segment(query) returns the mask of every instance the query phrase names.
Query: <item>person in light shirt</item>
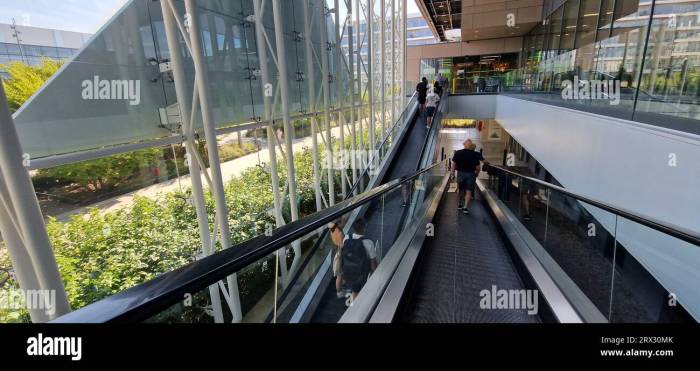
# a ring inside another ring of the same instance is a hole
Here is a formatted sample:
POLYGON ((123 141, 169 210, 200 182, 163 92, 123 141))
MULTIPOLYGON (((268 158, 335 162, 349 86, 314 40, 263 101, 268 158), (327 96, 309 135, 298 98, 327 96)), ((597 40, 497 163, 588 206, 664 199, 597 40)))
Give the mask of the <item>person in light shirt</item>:
POLYGON ((426 98, 427 123, 428 130, 430 129, 437 107, 439 100, 440 102, 440 97, 432 88, 428 94, 426 98))

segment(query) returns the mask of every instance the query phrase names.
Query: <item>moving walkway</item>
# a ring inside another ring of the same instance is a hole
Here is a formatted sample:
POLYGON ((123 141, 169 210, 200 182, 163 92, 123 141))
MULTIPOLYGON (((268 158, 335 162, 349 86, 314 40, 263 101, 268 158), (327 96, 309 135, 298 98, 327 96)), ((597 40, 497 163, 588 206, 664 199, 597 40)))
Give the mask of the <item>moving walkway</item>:
POLYGON ((647 217, 600 202, 496 165, 491 165, 490 179, 479 179, 476 199, 472 203, 470 216, 457 211, 457 193, 449 175, 449 159, 435 146, 439 136, 440 116, 449 109, 448 103, 442 104, 432 130, 426 128, 414 98, 378 147, 381 160, 376 168, 367 167, 342 202, 277 229, 267 236, 260 236, 192 263, 147 282, 63 316, 54 322, 122 322, 207 321, 206 292, 211 285, 223 285, 227 276, 236 273, 241 280, 254 267, 264 267, 269 274, 258 284, 268 288, 247 310, 265 313, 264 322, 380 323, 395 322, 483 323, 608 322, 611 317, 549 253, 540 237, 523 225, 512 204, 513 195, 508 194, 513 185, 534 184, 546 190, 547 211, 556 212, 556 197, 569 199, 700 247, 700 238, 692 232, 678 229, 647 217), (325 227, 330 222, 345 219, 344 234, 351 233, 354 221, 363 217, 368 225, 364 233, 376 246, 379 264, 355 299, 337 298, 332 271, 334 247, 325 227), (302 262, 285 283, 276 272, 275 252, 297 240, 314 241, 305 251, 302 262), (499 290, 525 296, 535 293, 538 305, 533 312, 523 301, 519 307, 487 307, 496 300, 484 300, 485 293, 495 293, 499 290), (201 306, 183 303, 189 294, 197 296, 201 306))

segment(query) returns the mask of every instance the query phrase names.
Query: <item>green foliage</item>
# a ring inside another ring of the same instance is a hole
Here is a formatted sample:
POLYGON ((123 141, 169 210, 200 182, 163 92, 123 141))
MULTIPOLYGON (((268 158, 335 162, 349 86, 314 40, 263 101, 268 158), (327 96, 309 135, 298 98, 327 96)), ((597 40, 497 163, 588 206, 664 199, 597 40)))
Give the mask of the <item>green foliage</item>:
POLYGON ((9 79, 4 82, 5 91, 11 111, 15 111, 21 107, 35 92, 39 90, 50 77, 61 67, 62 63, 43 57, 39 66, 30 66, 22 62, 12 62, 6 65, 0 65, 9 75, 9 79))
POLYGON ((142 170, 157 166, 163 157, 161 149, 153 148, 91 160, 39 170, 36 176, 36 181, 41 183, 43 178, 62 183, 75 183, 86 189, 95 190, 109 189, 120 183, 139 176, 142 170))
POLYGON ((219 147, 219 154, 221 162, 227 162, 254 152, 257 150, 254 145, 250 143, 242 143, 241 147, 237 144, 227 144, 219 147))
MULTIPOLYGON (((190 189, 184 193, 174 192, 163 194, 154 199, 136 197, 132 205, 113 212, 103 212, 93 209, 82 215, 76 215, 66 222, 60 222, 52 218, 46 225, 71 306, 76 309, 154 278, 158 275, 175 269, 195 260, 201 249, 195 208, 189 203, 190 189)), ((226 201, 229 209, 230 228, 234 243, 239 243, 264 233, 267 223, 275 224, 270 212, 273 206, 270 173, 262 167, 252 167, 225 184, 226 201)), ((274 273, 274 264, 261 262, 239 274, 239 288, 244 312, 257 302, 270 288, 274 273)), ((300 207, 302 215, 315 211, 313 184, 312 156, 308 149, 295 153, 296 182, 300 196, 300 207)), ((172 322, 187 320, 207 321, 211 320, 201 310, 208 300, 206 295, 196 295, 194 308, 184 308, 180 304, 163 313, 157 320, 172 322)), ((19 312, 0 309, 0 322, 25 322, 30 319, 25 311, 19 312)), ((206 199, 210 228, 213 229, 214 202, 208 193, 206 199)), ((11 267, 5 248, 0 248, 0 267, 11 267)), ((279 160, 280 184, 285 185, 287 173, 284 161, 279 160)), ((17 283, 11 280, 7 284, 16 287, 17 283)))

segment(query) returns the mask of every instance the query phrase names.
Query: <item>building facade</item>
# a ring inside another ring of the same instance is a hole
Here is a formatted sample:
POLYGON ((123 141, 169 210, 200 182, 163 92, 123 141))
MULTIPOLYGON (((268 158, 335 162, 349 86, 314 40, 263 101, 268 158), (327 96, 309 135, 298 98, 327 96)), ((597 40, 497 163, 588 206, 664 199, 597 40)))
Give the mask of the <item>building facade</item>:
MULTIPOLYGON (((54 60, 65 60, 75 55, 91 36, 90 34, 43 28, 0 23, 0 66, 14 62, 23 62, 33 66, 39 64, 42 58, 48 58, 54 60)), ((0 76, 7 77, 6 72, 0 67, 0 76)))

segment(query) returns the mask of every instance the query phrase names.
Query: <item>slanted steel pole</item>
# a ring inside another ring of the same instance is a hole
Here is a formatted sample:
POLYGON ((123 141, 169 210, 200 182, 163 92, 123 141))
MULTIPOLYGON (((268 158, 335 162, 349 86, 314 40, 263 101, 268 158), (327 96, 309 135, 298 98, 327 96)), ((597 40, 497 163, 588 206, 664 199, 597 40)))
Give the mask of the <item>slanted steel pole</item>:
MULTIPOLYGON (((266 127, 271 178, 276 226, 281 228, 285 223, 282 213, 282 198, 280 190, 280 183, 277 164, 276 141, 273 122, 273 99, 274 91, 270 76, 263 18, 262 0, 253 0, 257 51, 258 55, 263 97, 264 115, 263 120, 268 123, 266 127)), ((286 247, 277 251, 282 282, 286 285, 287 281, 287 270, 286 247)))
MULTIPOLYGON (((171 67, 182 124, 182 132, 185 142, 187 154, 187 164, 189 168, 192 187, 192 198, 196 212, 203 253, 206 257, 213 253, 211 237, 201 176, 201 169, 196 158, 198 149, 195 140, 194 123, 190 122, 191 116, 191 95, 187 93, 186 77, 180 47, 180 42, 178 36, 178 27, 174 17, 172 0, 164 0, 161 4, 165 31, 171 63, 171 67)), ((218 283, 209 286, 209 290, 215 322, 223 324, 224 320, 218 283)))
POLYGON ((373 35, 373 29, 372 25, 373 21, 373 0, 368 0, 366 12, 366 40, 368 52, 367 54, 368 78, 368 82, 369 118, 368 128, 369 132, 370 149, 371 153, 368 157, 371 158, 376 158, 374 151, 376 147, 375 137, 376 131, 376 120, 374 106, 374 81, 373 77, 375 70, 372 64, 372 56, 374 52, 374 49, 372 41, 373 35))
POLYGON ((311 122, 311 129, 313 164, 314 187, 316 206, 317 211, 321 211, 323 207, 321 192, 320 167, 320 160, 318 144, 317 121, 316 115, 317 111, 316 98, 316 87, 314 66, 312 34, 313 30, 313 17, 309 10, 309 0, 303 0, 303 12, 305 28, 304 31, 304 37, 306 69, 307 90, 309 106, 309 113, 313 114, 310 118, 311 122))
POLYGON ((386 7, 385 0, 380 0, 380 39, 378 44, 380 49, 380 72, 381 84, 380 88, 381 100, 380 104, 381 116, 381 125, 382 131, 381 140, 383 141, 386 135, 386 108, 385 104, 386 98, 386 35, 386 26, 385 28, 386 20, 386 7))
POLYGON ((16 271, 20 286, 23 290, 39 290, 45 305, 49 304, 48 310, 30 310, 31 319, 36 322, 45 322, 71 311, 63 283, 49 239, 42 214, 29 173, 24 165, 24 157, 15 126, 8 107, 3 85, 0 80, 0 190, 0 208, 4 208, 0 227, 3 234, 7 231, 7 244, 9 253, 16 271), (54 303, 49 301, 55 293, 54 303))
POLYGON ((402 21, 401 26, 402 27, 401 32, 402 36, 401 39, 402 43, 401 48, 402 58, 401 65, 401 102, 402 110, 406 105, 407 101, 406 94, 406 76, 407 54, 407 15, 406 0, 400 0, 401 8, 402 21))
MULTIPOLYGON (((189 16, 190 26, 190 40, 191 52, 193 60, 206 141, 213 189, 210 190, 214 199, 216 208, 216 219, 221 235, 221 243, 224 249, 230 248, 232 243, 228 219, 228 209, 226 204, 223 181, 220 165, 213 111, 210 104, 208 72, 203 52, 199 14, 195 0, 185 0, 185 8, 189 16)), ((232 322, 241 322, 242 316, 237 279, 236 273, 227 277, 227 279, 232 317, 232 322)))
MULTIPOLYGON (((334 10, 333 10, 335 21, 335 58, 334 83, 336 95, 336 103, 339 109, 338 112, 338 122, 340 131, 339 138, 340 142, 338 150, 339 155, 339 159, 344 159, 345 152, 345 113, 343 109, 345 101, 344 92, 341 85, 341 70, 341 47, 339 9, 339 0, 334 0, 334 10)), ((347 172, 344 166, 346 161, 341 161, 340 168, 341 192, 343 200, 347 194, 347 172)))
MULTIPOLYGON (((0 177, 0 232, 7 248, 8 249, 13 271, 21 289, 26 290, 40 290, 41 288, 28 251, 24 243, 21 230, 16 229, 17 225, 14 209, 11 205, 10 197, 2 177, 0 177)), ((44 310, 34 307, 29 307, 28 309, 32 322, 37 323, 47 322, 51 319, 44 310)))
MULTIPOLYGON (((282 18, 282 6, 279 0, 272 0, 276 47, 277 51, 277 59, 279 75, 280 95, 282 106, 285 137, 285 146, 287 165, 287 179, 289 194, 291 214, 292 222, 299 219, 297 199, 298 195, 296 185, 296 180, 294 163, 293 142, 292 142, 294 135, 290 117, 288 76, 284 34, 284 24, 282 18)), ((299 242, 295 241, 293 245, 295 256, 292 265, 289 270, 290 274, 295 271, 301 258, 301 247, 299 242)))
MULTIPOLYGON (((353 186, 357 181, 357 164, 356 160, 358 148, 357 141, 356 108, 357 103, 356 98, 354 60, 355 57, 353 41, 354 32, 352 14, 352 0, 346 0, 346 5, 348 21, 348 64, 350 88, 350 111, 351 133, 351 139, 352 143, 351 148, 351 156, 352 178, 353 186)), ((355 194, 357 194, 357 188, 355 188, 355 194)))
POLYGON ((396 47, 397 49, 396 40, 396 23, 398 18, 397 15, 395 0, 390 0, 391 12, 391 47, 390 56, 391 60, 390 64, 391 68, 391 104, 390 127, 395 123, 395 117, 397 109, 396 106, 396 62, 397 64, 396 55, 396 47))
MULTIPOLYGON (((358 93, 358 100, 359 104, 358 111, 358 118, 359 128, 358 132, 359 140, 358 147, 362 154, 366 149, 364 141, 363 128, 364 124, 365 110, 363 99, 364 99, 362 87, 362 67, 363 63, 362 56, 362 46, 361 27, 361 21, 360 2, 363 0, 356 0, 355 5, 355 12, 357 32, 357 67, 358 93)), ((360 169, 364 169, 362 161, 360 163, 360 169)), ((363 156, 359 158, 365 157, 363 156)))
POLYGON ((329 205, 332 206, 335 204, 335 196, 333 159, 332 136, 330 108, 330 79, 328 51, 329 44, 328 43, 325 0, 319 0, 319 4, 320 18, 319 22, 321 41, 321 65, 323 80, 323 90, 324 112, 326 127, 326 161, 328 181, 329 205))

